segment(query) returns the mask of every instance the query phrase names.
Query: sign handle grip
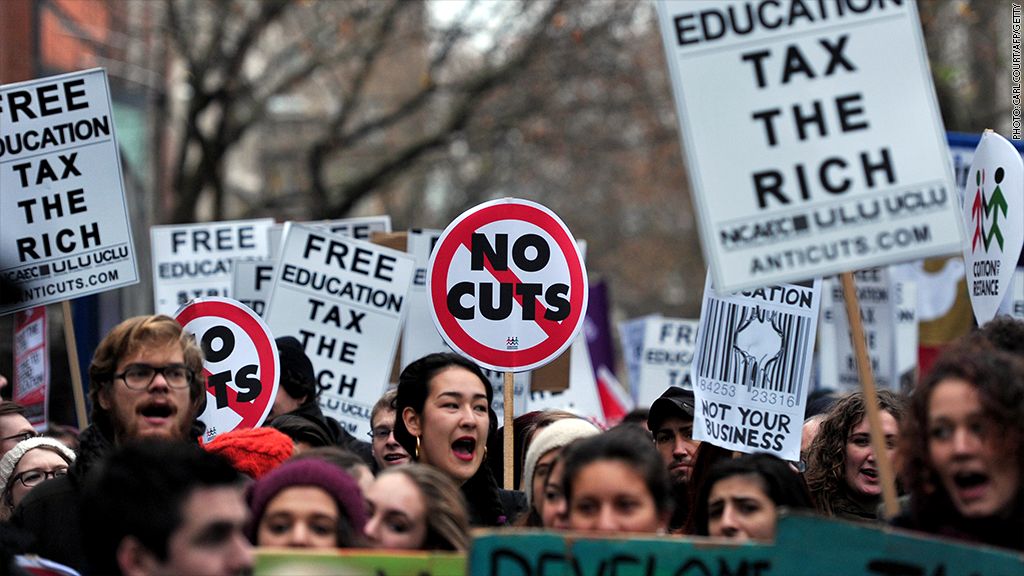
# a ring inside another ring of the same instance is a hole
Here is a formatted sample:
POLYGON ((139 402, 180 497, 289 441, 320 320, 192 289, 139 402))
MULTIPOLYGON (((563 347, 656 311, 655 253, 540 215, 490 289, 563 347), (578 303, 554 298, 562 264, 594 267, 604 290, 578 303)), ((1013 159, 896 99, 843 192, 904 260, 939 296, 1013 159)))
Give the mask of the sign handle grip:
POLYGON ((504 406, 503 410, 504 418, 503 448, 504 458, 504 488, 507 490, 514 490, 514 439, 515 435, 514 426, 514 409, 513 405, 514 381, 514 373, 507 370, 504 374, 504 383, 503 387, 504 397, 504 406))
POLYGON ((71 375, 73 392, 79 429, 84 431, 88 424, 80 366, 70 304, 70 300, 63 300, 62 307, 65 339, 71 375))
POLYGON ((858 371, 866 413, 869 422, 871 443, 876 456, 886 518, 891 518, 898 514, 899 510, 894 474, 889 459, 884 456, 888 451, 881 427, 880 413, 871 366, 868 356, 858 298, 852 272, 847 271, 841 274, 842 286, 852 339, 856 354, 858 371))

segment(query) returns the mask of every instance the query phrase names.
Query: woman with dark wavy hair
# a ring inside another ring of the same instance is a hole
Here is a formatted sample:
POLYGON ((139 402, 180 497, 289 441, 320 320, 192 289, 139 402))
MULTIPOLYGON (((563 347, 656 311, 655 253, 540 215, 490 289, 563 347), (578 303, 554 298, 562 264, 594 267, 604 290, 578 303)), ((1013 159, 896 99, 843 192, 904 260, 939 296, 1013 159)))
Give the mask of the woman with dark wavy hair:
POLYGON ((453 480, 461 489, 469 506, 470 521, 472 526, 495 526, 504 524, 526 508, 524 494, 500 489, 488 466, 481 466, 487 455, 487 440, 497 427, 496 414, 490 409, 493 393, 491 384, 473 361, 454 353, 434 353, 412 362, 400 374, 395 401, 396 419, 393 432, 396 439, 416 461, 433 466, 453 480))
POLYGON ((905 480, 911 491, 910 506, 893 521, 894 525, 976 542, 1024 551, 1024 378, 1024 360, 1002 351, 959 345, 943 354, 916 388, 911 400, 909 414, 901 441, 905 480))
MULTIPOLYGON (((881 488, 876 458, 870 439, 870 429, 862 394, 856 391, 838 400, 822 422, 817 435, 809 450, 809 461, 805 477, 819 512, 834 517, 861 520, 877 520, 877 507, 881 501, 881 488)), ((887 447, 887 457, 892 463, 896 440, 904 414, 903 401, 891 391, 879 390, 878 397, 882 427, 887 447)))

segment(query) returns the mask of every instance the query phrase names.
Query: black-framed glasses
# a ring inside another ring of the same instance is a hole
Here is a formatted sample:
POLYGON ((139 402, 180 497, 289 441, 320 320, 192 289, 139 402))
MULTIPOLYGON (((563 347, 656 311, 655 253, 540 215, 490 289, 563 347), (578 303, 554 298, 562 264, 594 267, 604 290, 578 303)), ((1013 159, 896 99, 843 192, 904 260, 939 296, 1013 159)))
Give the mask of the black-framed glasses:
POLYGON ((374 440, 384 440, 388 438, 394 430, 392 428, 382 427, 377 427, 367 433, 370 438, 374 440))
POLYGON ((39 436, 35 431, 27 431, 21 433, 6 437, 2 437, 2 441, 12 440, 16 440, 16 444, 28 439, 30 439, 39 436))
POLYGON ((68 466, 62 466, 50 471, 35 469, 25 471, 15 476, 15 480, 19 481, 27 488, 31 488, 39 484, 49 478, 54 478, 66 475, 68 471, 68 466))
POLYGON ((160 367, 156 367, 145 364, 135 364, 127 367, 123 373, 114 376, 115 379, 122 379, 131 390, 143 390, 149 387, 154 380, 157 374, 162 374, 169 387, 174 388, 186 388, 191 384, 193 377, 192 371, 180 364, 174 364, 160 367))

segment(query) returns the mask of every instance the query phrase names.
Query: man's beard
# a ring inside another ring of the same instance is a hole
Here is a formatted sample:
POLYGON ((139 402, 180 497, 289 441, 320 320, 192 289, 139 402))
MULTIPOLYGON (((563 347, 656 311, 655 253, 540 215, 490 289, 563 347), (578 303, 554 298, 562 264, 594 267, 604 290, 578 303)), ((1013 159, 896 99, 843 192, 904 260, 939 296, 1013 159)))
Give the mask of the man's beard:
MULTIPOLYGON (((159 435, 147 434, 137 436, 137 432, 130 430, 128 425, 120 416, 120 409, 115 399, 114 404, 108 412, 108 417, 114 432, 114 438, 117 443, 139 440, 143 438, 160 438, 170 441, 183 441, 188 438, 195 415, 196 410, 190 406, 188 410, 188 416, 182 418, 182 412, 175 413, 175 418, 181 418, 177 427, 170 429, 170 435, 164 433, 159 435)), ((131 413, 129 419, 138 415, 131 413)))

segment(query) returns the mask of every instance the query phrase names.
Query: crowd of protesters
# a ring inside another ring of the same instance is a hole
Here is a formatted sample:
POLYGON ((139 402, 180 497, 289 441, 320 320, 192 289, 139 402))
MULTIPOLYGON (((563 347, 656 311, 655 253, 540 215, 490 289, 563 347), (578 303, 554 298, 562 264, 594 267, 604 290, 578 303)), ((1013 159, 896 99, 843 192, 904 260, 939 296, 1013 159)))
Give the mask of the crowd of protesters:
POLYGON ((739 454, 693 439, 695 403, 692 391, 670 387, 648 410, 605 432, 591 420, 563 411, 520 415, 514 429, 516 491, 502 489, 495 478, 503 460, 490 382, 475 363, 453 353, 431 354, 408 365, 371 412, 371 442, 361 442, 320 410, 313 366, 296 338, 280 337, 281 388, 265 427, 224 433, 202 446, 200 415, 206 402, 202 352, 193 338, 168 316, 146 316, 123 321, 99 344, 90 367, 91 424, 77 435, 57 427, 53 438, 39 437, 15 402, 0 406, 0 573, 24 573, 34 557, 55 574, 240 574, 252 569, 255 547, 396 549, 467 551, 471 527, 515 526, 617 533, 672 534, 764 541, 774 539, 780 509, 878 523, 1022 551, 1024 538, 1024 323, 1000 317, 949 346, 908 396, 882 390, 877 398, 886 453, 879 456, 872 448, 865 400, 859 392, 811 403, 798 462, 785 462, 769 454, 739 454), (879 457, 897 471, 900 513, 888 520, 883 512, 879 457))

